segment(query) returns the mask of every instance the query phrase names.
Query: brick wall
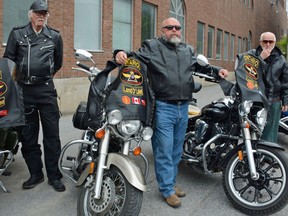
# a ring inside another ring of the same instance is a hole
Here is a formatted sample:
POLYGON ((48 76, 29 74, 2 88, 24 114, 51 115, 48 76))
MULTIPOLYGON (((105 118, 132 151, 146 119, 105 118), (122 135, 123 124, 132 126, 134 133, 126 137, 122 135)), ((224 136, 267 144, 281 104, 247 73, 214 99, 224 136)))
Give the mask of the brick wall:
MULTIPOLYGON (((251 0, 252 4, 251 8, 244 4, 244 0, 207 0, 203 1, 195 0, 184 0, 185 4, 185 35, 186 41, 194 46, 196 45, 197 21, 205 22, 205 42, 207 38, 208 25, 214 26, 215 30, 220 29, 224 32, 228 32, 235 35, 235 49, 234 57, 237 53, 237 37, 247 38, 250 30, 252 33, 252 47, 257 47, 260 34, 265 31, 273 31, 279 40, 283 34, 287 32, 287 26, 286 3, 284 2, 284 8, 271 6, 271 0, 251 0)), ((73 1, 69 0, 58 0, 56 1, 48 0, 50 15, 48 24, 61 32, 64 44, 64 64, 62 68, 56 75, 58 85, 61 86, 60 94, 64 99, 66 92, 65 85, 69 84, 68 78, 86 77, 83 73, 72 71, 71 68, 75 66, 74 51, 74 6, 73 1)), ((94 59, 100 69, 104 67, 106 63, 112 56, 112 34, 113 12, 113 0, 103 0, 102 27, 102 51, 93 53, 94 59)), ((132 45, 134 50, 138 49, 141 44, 141 8, 143 0, 134 0, 133 9, 133 38, 132 45)), ((165 18, 169 17, 170 0, 145 0, 145 2, 155 5, 157 9, 157 18, 156 22, 157 32, 159 36, 161 23, 165 18)), ((234 61, 230 61, 216 60, 212 59, 210 63, 224 67, 233 71, 234 61)), ((3 35, 2 31, 3 21, 3 0, 0 0, 0 41, 2 41, 3 35)), ((76 103, 68 104, 61 104, 65 107, 63 112, 68 112, 73 111, 80 99, 74 99, 76 103)), ((77 95, 80 90, 76 88, 69 88, 71 95, 77 95)), ((6 47, 0 46, 0 55, 2 56, 5 48, 6 47)), ((207 41, 204 49, 207 50, 207 41)), ((216 43, 216 35, 215 37, 215 45, 216 43)))

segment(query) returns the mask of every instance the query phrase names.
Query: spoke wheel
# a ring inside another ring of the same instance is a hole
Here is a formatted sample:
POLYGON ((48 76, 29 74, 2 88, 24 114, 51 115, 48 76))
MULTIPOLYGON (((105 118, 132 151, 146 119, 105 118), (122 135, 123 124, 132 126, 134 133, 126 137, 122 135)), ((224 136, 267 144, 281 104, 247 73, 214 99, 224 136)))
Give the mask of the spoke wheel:
POLYGON ((106 172, 105 173, 102 186, 101 197, 100 199, 94 199, 94 184, 95 178, 92 182, 88 187, 82 187, 81 189, 77 207, 78 215, 85 216, 103 215, 108 216, 119 216, 138 215, 140 211, 142 203, 143 192, 137 189, 130 184, 120 170, 116 167, 112 166, 111 169, 106 172))

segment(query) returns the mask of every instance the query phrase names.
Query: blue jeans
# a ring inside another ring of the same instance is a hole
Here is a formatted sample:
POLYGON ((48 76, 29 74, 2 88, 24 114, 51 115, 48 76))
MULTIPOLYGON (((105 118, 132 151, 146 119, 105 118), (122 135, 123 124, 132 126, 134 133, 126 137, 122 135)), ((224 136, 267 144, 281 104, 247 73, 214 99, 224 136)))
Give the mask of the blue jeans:
POLYGON ((165 198, 169 197, 175 193, 174 188, 178 171, 178 166, 181 159, 182 152, 184 139, 187 127, 188 117, 188 103, 179 104, 171 104, 156 100, 155 122, 154 133, 152 140, 152 144, 154 156, 156 178, 159 186, 159 190, 165 198))

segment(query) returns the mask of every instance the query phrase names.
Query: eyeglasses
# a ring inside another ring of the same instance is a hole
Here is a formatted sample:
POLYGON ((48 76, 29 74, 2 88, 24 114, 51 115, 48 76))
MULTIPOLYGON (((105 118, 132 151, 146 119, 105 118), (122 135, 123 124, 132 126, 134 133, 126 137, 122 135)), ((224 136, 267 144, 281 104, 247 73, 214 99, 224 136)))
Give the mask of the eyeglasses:
POLYGON ((273 40, 263 40, 260 42, 262 42, 266 44, 271 43, 269 44, 276 42, 273 40))
POLYGON ((168 25, 161 28, 166 28, 168 30, 173 30, 174 27, 176 31, 177 31, 181 30, 181 26, 172 25, 168 25))

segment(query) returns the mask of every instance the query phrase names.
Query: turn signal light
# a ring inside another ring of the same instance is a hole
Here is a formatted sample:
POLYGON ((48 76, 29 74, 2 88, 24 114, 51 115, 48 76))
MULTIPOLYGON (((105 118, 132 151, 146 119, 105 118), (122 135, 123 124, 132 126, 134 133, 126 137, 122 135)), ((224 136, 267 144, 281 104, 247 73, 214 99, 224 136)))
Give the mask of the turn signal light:
POLYGON ((93 174, 94 172, 95 163, 93 162, 91 162, 90 165, 89 174, 93 174))
POLYGON ((133 151, 133 155, 135 156, 139 156, 140 155, 142 151, 141 147, 138 146, 134 148, 133 151))
POLYGON ((98 139, 102 139, 103 138, 105 134, 105 130, 103 129, 98 129, 95 133, 95 137, 98 139))
POLYGON ((238 150, 238 157, 241 162, 243 159, 243 151, 242 150, 238 150))

